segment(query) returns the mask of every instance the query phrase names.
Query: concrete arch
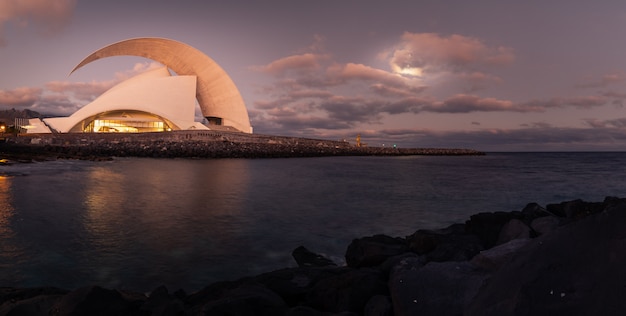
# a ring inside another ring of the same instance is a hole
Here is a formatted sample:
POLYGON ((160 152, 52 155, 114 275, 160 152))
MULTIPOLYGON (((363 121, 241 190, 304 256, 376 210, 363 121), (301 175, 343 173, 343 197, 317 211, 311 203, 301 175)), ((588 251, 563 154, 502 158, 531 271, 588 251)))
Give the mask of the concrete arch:
POLYGON ((192 75, 197 77, 196 97, 204 117, 211 118, 220 118, 222 125, 231 126, 243 132, 250 133, 252 132, 247 109, 239 92, 233 81, 221 67, 209 57, 198 50, 186 44, 169 39, 161 38, 135 38, 118 42, 104 47, 91 54, 84 59, 72 70, 70 74, 82 67, 96 60, 107 57, 128 55, 148 58, 163 64, 171 69, 179 75, 192 75))

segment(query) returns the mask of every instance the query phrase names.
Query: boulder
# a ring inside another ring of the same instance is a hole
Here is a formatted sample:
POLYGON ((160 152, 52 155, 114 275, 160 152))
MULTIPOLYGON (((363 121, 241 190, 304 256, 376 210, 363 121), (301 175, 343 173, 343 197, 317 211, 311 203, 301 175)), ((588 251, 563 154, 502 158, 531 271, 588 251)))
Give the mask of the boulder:
POLYGON ((469 261, 474 265, 487 271, 493 271, 497 270, 505 264, 516 254, 519 249, 527 244, 532 239, 514 239, 506 243, 494 247, 487 250, 482 251, 469 261))
POLYGON ((0 306, 0 315, 18 315, 41 316, 46 316, 50 314, 53 306, 59 302, 63 295, 42 295, 36 296, 14 301, 13 300, 7 301, 0 306))
POLYGON ((185 312, 185 305, 182 300, 178 297, 169 294, 168 290, 165 286, 161 286, 151 292, 146 302, 142 305, 140 310, 146 312, 146 314, 157 316, 169 316, 180 315, 185 312))
POLYGON ((194 311, 193 314, 212 315, 262 316, 284 315, 288 308, 282 298, 272 291, 261 285, 253 284, 244 284, 236 288, 226 292, 223 296, 215 300, 207 302, 201 307, 200 311, 194 311))
POLYGON ((546 216, 550 215, 545 208, 536 203, 532 202, 534 203, 529 203, 523 208, 521 212, 523 221, 527 224, 528 224, 537 218, 546 216))
POLYGON ((404 253, 408 251, 408 247, 404 239, 400 238, 395 238, 384 235, 374 235, 376 236, 365 237, 358 239, 354 239, 348 247, 345 256, 348 267, 369 267, 378 265, 385 261, 388 258, 404 253))
POLYGON ((546 207, 547 211, 555 215, 566 218, 572 220, 576 220, 601 211, 604 209, 605 205, 604 203, 592 202, 586 202, 580 199, 569 201, 554 204, 548 204, 546 207))
POLYGON ((352 270, 345 267, 340 268, 288 268, 262 274, 254 277, 254 281, 262 284, 282 297, 289 306, 294 306, 303 303, 306 299, 306 294, 321 280, 339 275, 352 270))
POLYGON ((528 245, 520 249, 508 264, 501 267, 479 291, 471 305, 466 310, 466 315, 622 315, 626 308, 626 293, 624 289, 626 282, 626 254, 624 250, 626 246, 626 205, 622 204, 585 218, 562 226, 552 232, 533 239, 528 245))
POLYGON ((393 316, 393 310, 391 302, 390 297, 385 295, 376 295, 371 297, 365 306, 363 314, 365 316, 393 316))
POLYGON ((321 311, 337 313, 342 312, 350 312, 362 314, 366 304, 374 295, 388 295, 387 280, 387 276, 377 269, 369 268, 362 268, 360 269, 352 269, 345 273, 324 279, 318 282, 307 295, 307 305, 321 311))
POLYGON ((56 304, 52 308, 55 315, 136 315, 140 313, 140 308, 144 301, 136 299, 141 296, 133 295, 128 295, 119 291, 107 289, 97 286, 88 286, 73 291, 67 294, 56 304))
POLYGON ((336 264, 331 260, 321 255, 312 252, 303 246, 300 246, 292 251, 292 255, 295 260, 300 267, 319 267, 336 266, 336 264))
POLYGON ((462 315, 463 310, 472 300, 488 276, 485 271, 478 269, 468 262, 431 262, 420 268, 413 268, 411 262, 404 262, 403 266, 395 268, 390 277, 389 287, 393 303, 393 311, 396 316, 429 315, 445 316, 462 315))
POLYGON ((470 219, 465 223, 465 227, 468 233, 476 234, 482 242, 484 249, 488 249, 496 245, 501 230, 504 225, 512 219, 521 219, 523 217, 521 212, 483 212, 470 216, 470 219))
POLYGON ((540 236, 555 230, 559 225, 560 221, 557 217, 553 216, 546 216, 544 217, 537 218, 531 222, 531 227, 533 231, 534 231, 536 235, 540 236))
POLYGON ((500 232, 497 240, 496 245, 500 245, 508 242, 515 239, 526 239, 531 237, 531 230, 525 223, 518 219, 515 218, 508 221, 502 228, 500 232))
POLYGON ((413 235, 406 237, 408 245, 410 250, 418 254, 423 255, 424 261, 434 261, 438 262, 451 261, 466 261, 470 259, 483 249, 483 243, 476 235, 466 233, 463 224, 456 224, 441 230, 418 230, 413 235))

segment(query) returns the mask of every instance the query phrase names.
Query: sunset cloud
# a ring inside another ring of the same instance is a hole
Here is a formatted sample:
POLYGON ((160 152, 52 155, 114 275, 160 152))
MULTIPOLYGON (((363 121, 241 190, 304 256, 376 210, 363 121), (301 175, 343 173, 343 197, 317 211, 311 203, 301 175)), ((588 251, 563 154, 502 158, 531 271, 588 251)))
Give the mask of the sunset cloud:
POLYGON ((41 34, 45 36, 57 33, 68 24, 73 14, 74 8, 76 4, 76 0, 4 0, 0 2, 0 46, 6 46, 5 29, 6 23, 13 23, 21 27, 33 27, 41 34))
POLYGON ((434 33, 417 33, 405 32, 402 36, 399 44, 387 53, 392 71, 402 73, 404 69, 419 69, 421 73, 462 72, 472 71, 477 68, 487 66, 499 66, 511 64, 516 59, 512 48, 500 46, 496 47, 489 47, 480 39, 455 34, 448 36, 444 36, 434 33))
POLYGON ((20 87, 12 90, 0 90, 0 105, 9 108, 17 107, 18 108, 24 107, 28 107, 33 105, 40 99, 43 89, 39 88, 24 87, 20 87))

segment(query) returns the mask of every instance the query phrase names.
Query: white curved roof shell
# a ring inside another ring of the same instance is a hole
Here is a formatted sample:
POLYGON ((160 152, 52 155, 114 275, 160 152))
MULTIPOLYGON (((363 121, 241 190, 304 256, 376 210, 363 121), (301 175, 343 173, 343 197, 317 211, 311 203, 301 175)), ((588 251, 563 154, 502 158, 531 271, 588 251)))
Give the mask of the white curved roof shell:
POLYGON ((68 117, 50 118, 44 119, 45 123, 58 132, 65 133, 72 131, 75 127, 103 113, 114 111, 139 111, 153 114, 160 117, 171 124, 171 128, 175 130, 186 129, 209 129, 202 124, 194 121, 196 100, 196 76, 171 76, 166 66, 139 75, 129 79, 115 86, 104 93, 92 102, 86 105, 68 117))
POLYGON ((250 133, 252 132, 247 109, 237 88, 225 71, 212 59, 198 50, 186 44, 165 38, 136 38, 122 41, 104 47, 89 55, 74 68, 73 72, 87 64, 99 59, 114 56, 130 55, 149 58, 165 65, 181 76, 192 75, 197 77, 197 85, 195 93, 204 117, 218 117, 223 121, 222 125, 231 126, 243 132, 250 133))

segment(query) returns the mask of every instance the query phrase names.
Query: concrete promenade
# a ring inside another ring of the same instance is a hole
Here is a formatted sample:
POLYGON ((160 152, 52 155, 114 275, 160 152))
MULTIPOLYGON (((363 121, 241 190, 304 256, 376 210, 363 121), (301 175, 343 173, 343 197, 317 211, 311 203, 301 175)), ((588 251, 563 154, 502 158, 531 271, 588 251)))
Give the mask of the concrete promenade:
POLYGON ((226 131, 176 131, 157 133, 116 133, 80 134, 24 134, 7 136, 0 144, 0 158, 8 158, 12 155, 35 156, 63 158, 94 159, 108 157, 151 157, 174 158, 258 158, 336 156, 373 156, 440 155, 484 155, 484 152, 468 149, 442 148, 403 148, 381 147, 356 147, 348 142, 242 133, 226 131))

